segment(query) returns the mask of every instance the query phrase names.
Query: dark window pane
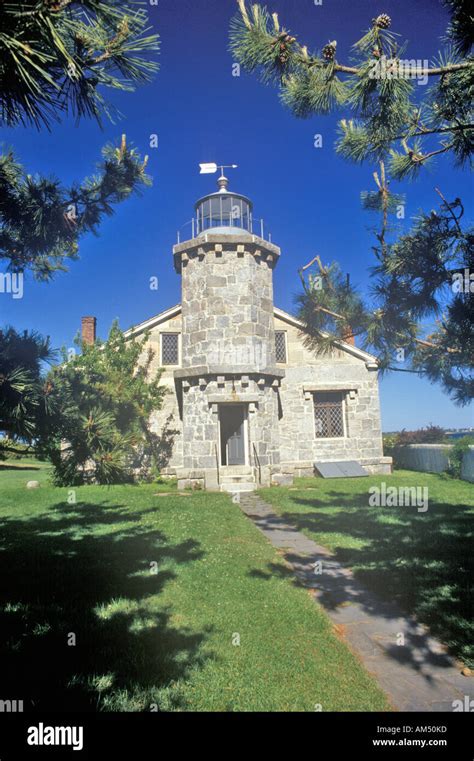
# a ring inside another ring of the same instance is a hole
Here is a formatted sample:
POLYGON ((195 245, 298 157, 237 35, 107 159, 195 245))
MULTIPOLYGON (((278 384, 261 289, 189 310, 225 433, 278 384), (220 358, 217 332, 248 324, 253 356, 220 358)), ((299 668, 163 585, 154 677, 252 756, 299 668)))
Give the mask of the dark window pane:
POLYGON ((275 331, 275 350, 276 362, 281 363, 287 363, 286 348, 286 337, 284 331, 275 331))
POLYGON ((231 225, 232 221, 232 198, 229 196, 222 196, 222 211, 223 225, 227 226, 231 225))
POLYGON ((232 202, 231 213, 232 225, 239 227, 243 226, 242 225, 242 200, 238 198, 232 198, 231 201, 232 202))
POLYGON ((210 201, 208 200, 204 202, 203 201, 202 207, 201 205, 203 216, 203 222, 202 229, 204 230, 209 228, 210 224, 210 201))
POLYGON ((221 215, 221 200, 223 200, 219 197, 211 199, 211 227, 222 226, 221 215))
POLYGON ((344 437, 343 405, 343 400, 344 396, 342 392, 318 392, 314 394, 315 434, 317 438, 323 438, 344 437))
POLYGON ((179 334, 163 333, 161 336, 161 349, 162 359, 161 361, 162 365, 179 365, 179 334))
POLYGON ((247 230, 249 230, 249 205, 245 202, 243 202, 242 205, 243 214, 242 217, 242 227, 247 230))

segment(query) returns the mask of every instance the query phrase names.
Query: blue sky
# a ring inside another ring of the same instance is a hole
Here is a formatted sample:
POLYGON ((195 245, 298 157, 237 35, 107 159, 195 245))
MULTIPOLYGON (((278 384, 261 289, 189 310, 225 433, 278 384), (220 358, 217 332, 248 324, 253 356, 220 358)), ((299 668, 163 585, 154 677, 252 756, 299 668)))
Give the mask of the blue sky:
MULTIPOLYGON (((2 131, 2 142, 13 146, 27 171, 58 175, 66 184, 91 173, 105 143, 125 132, 142 153, 149 153, 154 185, 141 196, 118 206, 114 217, 105 221, 97 238, 90 236, 82 240, 79 261, 71 263, 69 273, 59 274, 51 284, 39 284, 27 278, 23 300, 1 295, 1 321, 21 329, 32 328, 51 336, 53 346, 71 346, 83 315, 97 315, 99 335, 105 337, 113 319, 118 318, 123 329, 139 322, 180 301, 180 279, 173 269, 172 250, 178 228, 192 218, 194 200, 215 189, 215 176, 198 174, 198 162, 238 163, 231 176, 231 188, 253 198, 256 217, 263 217, 282 253, 274 278, 276 305, 290 312, 298 286, 297 269, 319 253, 324 261, 338 260, 343 269, 350 272, 352 282, 367 286, 367 270, 372 264, 370 225, 376 222, 360 207, 360 190, 372 189, 372 165, 355 166, 335 156, 333 147, 337 116, 297 120, 280 105, 276 91, 243 72, 240 77, 232 76, 232 59, 228 49, 228 26, 237 4, 232 0, 161 0, 149 9, 153 24, 161 37, 160 71, 153 83, 130 94, 109 96, 125 115, 118 124, 105 123, 103 131, 95 123, 84 121, 77 127, 71 120, 54 127, 51 133, 21 128, 2 131), (158 150, 148 148, 152 133, 159 134, 158 150), (149 290, 151 276, 159 277, 159 291, 149 290), (323 136, 323 148, 314 148, 314 134, 323 136)), ((300 40, 315 48, 337 38, 339 59, 348 59, 351 45, 379 12, 390 13, 393 30, 409 41, 406 57, 431 58, 438 51, 448 18, 440 0, 352 0, 325 0, 317 7, 313 0, 274 0, 267 5, 300 40)), ((431 423, 456 427, 474 424, 472 409, 456 408, 438 387, 414 376, 396 372, 381 381, 381 400, 384 431, 418 427, 431 423)), ((462 197, 466 204, 473 193, 468 174, 453 170, 449 159, 442 158, 415 183, 395 187, 406 194, 407 216, 439 204, 433 187, 439 186, 447 198, 462 197)))

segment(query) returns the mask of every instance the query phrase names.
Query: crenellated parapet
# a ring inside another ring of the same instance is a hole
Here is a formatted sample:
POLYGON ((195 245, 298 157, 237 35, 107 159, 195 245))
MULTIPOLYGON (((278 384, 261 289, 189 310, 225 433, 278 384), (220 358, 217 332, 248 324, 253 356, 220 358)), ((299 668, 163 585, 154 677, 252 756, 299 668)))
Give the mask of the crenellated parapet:
POLYGON ((252 234, 247 234, 243 231, 239 231, 238 239, 235 234, 226 234, 205 233, 197 238, 182 242, 173 246, 174 265, 177 273, 182 274, 183 268, 187 266, 188 262, 195 259, 201 262, 211 259, 221 259, 225 257, 226 261, 231 256, 241 260, 247 257, 253 257, 258 264, 262 263, 273 269, 276 265, 280 256, 280 248, 272 243, 252 234))

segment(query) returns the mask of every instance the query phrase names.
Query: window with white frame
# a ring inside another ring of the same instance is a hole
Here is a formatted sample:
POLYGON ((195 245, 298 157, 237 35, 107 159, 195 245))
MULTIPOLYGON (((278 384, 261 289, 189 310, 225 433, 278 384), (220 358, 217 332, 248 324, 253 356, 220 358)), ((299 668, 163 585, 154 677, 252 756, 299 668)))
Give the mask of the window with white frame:
POLYGON ((314 392, 314 404, 315 434, 316 438, 336 438, 345 436, 344 413, 344 400, 345 396, 344 392, 336 391, 314 392))
POLYGON ((179 365, 179 333, 161 333, 161 366, 172 365, 179 365))
POLYGON ((275 331, 275 357, 277 363, 286 363, 287 361, 286 331, 275 331))

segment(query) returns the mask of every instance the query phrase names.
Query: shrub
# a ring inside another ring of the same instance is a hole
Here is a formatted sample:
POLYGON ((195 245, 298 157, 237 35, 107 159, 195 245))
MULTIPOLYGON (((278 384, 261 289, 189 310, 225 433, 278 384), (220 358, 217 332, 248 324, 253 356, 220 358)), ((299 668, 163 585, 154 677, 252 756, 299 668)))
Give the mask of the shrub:
POLYGON ((397 433, 388 433, 383 435, 383 450, 384 456, 393 456, 394 446, 395 448, 397 438, 399 434, 397 433))
POLYGON ((461 478, 462 463, 465 454, 469 449, 470 446, 474 445, 474 436, 468 435, 456 441, 449 451, 449 461, 448 474, 455 478, 461 478))
POLYGON ((67 486, 91 483, 110 484, 133 481, 137 474, 137 454, 139 462, 144 460, 146 450, 150 450, 150 456, 153 461, 156 445, 156 436, 149 431, 148 424, 151 413, 160 408, 164 390, 159 384, 160 373, 152 370, 153 351, 147 347, 148 334, 134 341, 128 340, 115 322, 107 340, 90 346, 80 342, 81 354, 72 358, 65 355, 61 365, 53 368, 48 377, 51 399, 57 412, 46 420, 38 447, 53 464, 53 480, 56 485, 67 486))
POLYGON ((404 429, 398 434, 394 443, 394 446, 405 446, 410 444, 423 443, 446 443, 448 440, 443 428, 431 424, 427 427, 411 431, 407 431, 404 429))
POLYGON ((400 432, 392 432, 383 435, 383 445, 384 455, 395 457, 397 448, 412 444, 423 443, 447 443, 448 439, 443 428, 431 424, 427 427, 410 431, 404 429, 400 432))

